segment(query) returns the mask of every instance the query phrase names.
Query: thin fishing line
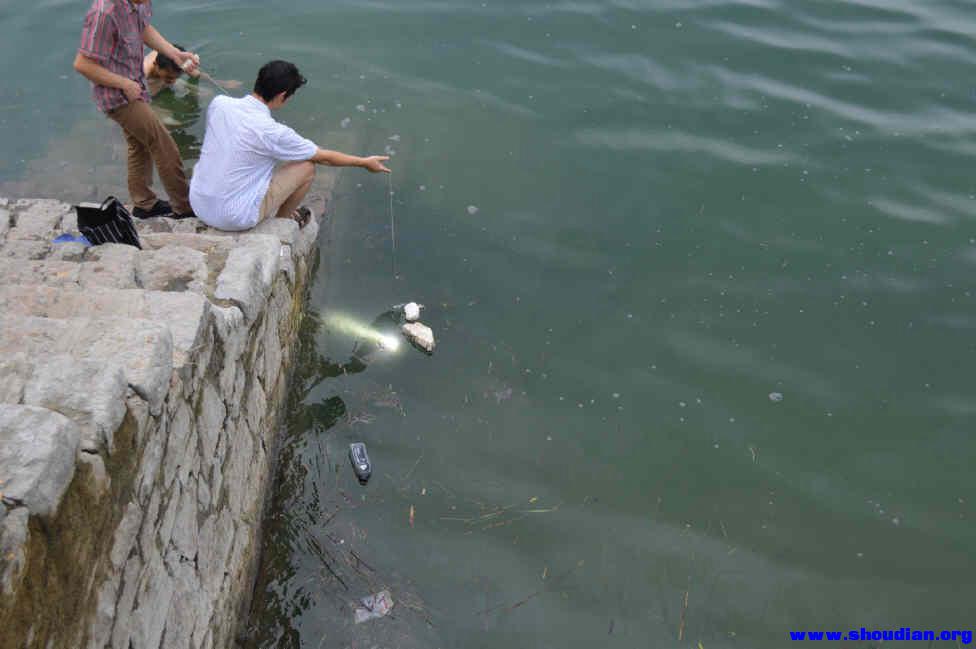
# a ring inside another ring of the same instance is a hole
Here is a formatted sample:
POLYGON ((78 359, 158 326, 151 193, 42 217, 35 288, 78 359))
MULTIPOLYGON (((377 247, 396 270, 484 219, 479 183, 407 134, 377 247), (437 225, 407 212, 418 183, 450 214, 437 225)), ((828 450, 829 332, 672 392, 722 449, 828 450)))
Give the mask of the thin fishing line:
POLYGON ((226 89, 212 77, 207 73, 203 71, 198 68, 200 75, 209 81, 215 86, 224 94, 230 96, 230 92, 226 89))
POLYGON ((389 212, 390 214, 392 251, 392 262, 393 278, 397 279, 396 260, 397 244, 393 203, 392 170, 388 175, 389 212))
MULTIPOLYGON (((202 77, 210 82, 220 90, 224 94, 229 96, 230 94, 225 88, 206 72, 198 67, 197 71, 200 77, 202 77)), ((185 71, 187 70, 190 64, 189 59, 180 67, 185 71)))

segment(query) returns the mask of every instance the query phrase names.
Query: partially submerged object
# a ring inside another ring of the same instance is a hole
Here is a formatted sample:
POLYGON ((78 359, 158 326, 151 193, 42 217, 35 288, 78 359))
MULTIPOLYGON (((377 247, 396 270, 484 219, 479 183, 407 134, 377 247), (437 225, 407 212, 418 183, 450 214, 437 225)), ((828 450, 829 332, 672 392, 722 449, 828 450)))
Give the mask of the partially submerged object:
POLYGON ((371 475, 371 465, 366 450, 365 444, 360 442, 350 443, 349 457, 355 474, 361 485, 366 485, 371 475))
POLYGON ((427 326, 419 322, 409 322, 401 326, 401 330, 404 336, 416 347, 429 354, 433 352, 435 346, 435 342, 432 330, 427 326))
POLYGON ((391 595, 388 590, 383 590, 375 594, 360 599, 362 606, 355 609, 355 623, 359 624, 366 621, 386 616, 392 610, 394 603, 391 595))
POLYGON ((409 302, 403 306, 404 319, 408 322, 416 322, 419 318, 421 309, 424 307, 414 302, 409 302))
POLYGON ((391 308, 391 312, 397 314, 401 321, 412 322, 419 320, 421 310, 424 309, 424 305, 414 302, 409 302, 407 303, 399 304, 395 305, 391 308))

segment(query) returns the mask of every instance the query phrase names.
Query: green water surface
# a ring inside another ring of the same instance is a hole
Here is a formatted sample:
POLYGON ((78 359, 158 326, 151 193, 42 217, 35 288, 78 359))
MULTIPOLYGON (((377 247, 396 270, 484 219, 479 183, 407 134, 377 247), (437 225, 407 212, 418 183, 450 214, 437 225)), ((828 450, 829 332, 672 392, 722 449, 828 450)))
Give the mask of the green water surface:
MULTIPOLYGON (((714 0, 512 1, 157 2, 155 23, 165 35, 196 49, 215 77, 248 81, 269 57, 294 60, 310 80, 279 117, 323 146, 391 156, 397 251, 393 259, 386 178, 344 170, 329 205, 267 534, 265 558, 247 634, 247 647, 681 647, 766 649, 791 646, 789 629, 973 628, 976 579, 973 460, 976 215, 974 87, 976 16, 971 2, 714 0), (430 358, 409 348, 352 358, 363 345, 328 319, 338 313, 368 324, 395 303, 421 301, 439 346, 430 358), (356 600, 386 587, 397 603, 390 617, 355 626, 356 600), (375 469, 368 487, 357 485, 345 454, 350 441, 366 441, 375 469)), ((124 188, 122 138, 93 110, 85 83, 69 68, 86 3, 53 0, 30 5, 1 2, 0 193, 83 199, 124 188)), ((182 124, 189 159, 204 127, 191 110, 182 124)))

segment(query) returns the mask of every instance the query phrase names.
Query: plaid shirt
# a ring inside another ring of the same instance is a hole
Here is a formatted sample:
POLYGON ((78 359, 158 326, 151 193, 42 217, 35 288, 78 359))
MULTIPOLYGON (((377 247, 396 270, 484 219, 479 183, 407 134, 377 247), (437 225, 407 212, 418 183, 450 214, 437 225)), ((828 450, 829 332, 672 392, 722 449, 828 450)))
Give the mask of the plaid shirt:
MULTIPOLYGON (((107 70, 140 83, 143 101, 150 102, 143 71, 143 46, 142 33, 149 24, 152 13, 151 0, 135 6, 130 0, 93 0, 91 7, 85 16, 84 27, 78 52, 95 61, 107 70)), ((100 110, 106 113, 129 103, 121 89, 93 84, 92 89, 93 99, 100 110)))

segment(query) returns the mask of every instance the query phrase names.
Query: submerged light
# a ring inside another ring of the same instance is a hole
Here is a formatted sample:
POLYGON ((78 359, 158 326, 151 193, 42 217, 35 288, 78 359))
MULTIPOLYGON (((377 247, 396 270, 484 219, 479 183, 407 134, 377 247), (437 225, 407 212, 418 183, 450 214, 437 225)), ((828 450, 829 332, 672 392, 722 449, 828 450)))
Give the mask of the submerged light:
POLYGON ((370 341, 391 352, 398 351, 400 344, 399 338, 367 325, 346 314, 334 313, 327 316, 324 320, 326 325, 335 330, 361 339, 370 341))

